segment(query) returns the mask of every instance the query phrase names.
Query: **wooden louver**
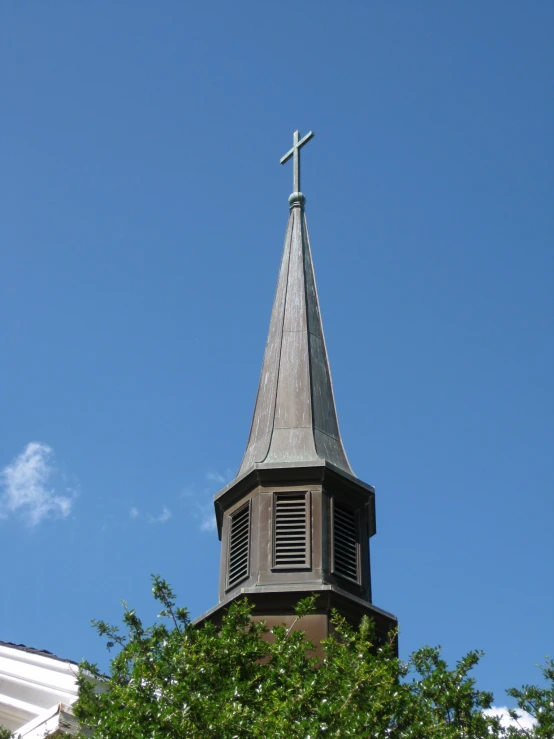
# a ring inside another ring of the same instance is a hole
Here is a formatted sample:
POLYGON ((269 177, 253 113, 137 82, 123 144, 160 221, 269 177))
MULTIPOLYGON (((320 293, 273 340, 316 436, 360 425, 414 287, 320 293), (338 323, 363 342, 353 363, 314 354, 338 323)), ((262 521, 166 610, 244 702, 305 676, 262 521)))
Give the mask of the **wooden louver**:
POLYGON ((248 576, 249 572, 250 519, 250 505, 249 503, 231 516, 230 525, 228 571, 227 587, 230 588, 248 576))
POLYGON ((333 567, 334 573, 357 582, 359 578, 358 559, 358 523, 355 512, 336 503, 336 499, 333 503, 333 567))
POLYGON ((297 494, 275 494, 275 501, 274 567, 306 567, 308 563, 308 537, 307 514, 307 493, 297 494))

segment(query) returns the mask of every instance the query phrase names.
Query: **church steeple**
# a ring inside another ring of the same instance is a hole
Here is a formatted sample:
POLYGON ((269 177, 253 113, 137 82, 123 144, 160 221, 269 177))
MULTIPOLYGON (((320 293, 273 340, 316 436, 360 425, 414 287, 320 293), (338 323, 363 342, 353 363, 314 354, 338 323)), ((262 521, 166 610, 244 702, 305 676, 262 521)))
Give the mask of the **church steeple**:
POLYGON ((332 609, 337 609, 354 623, 366 614, 376 621, 377 633, 384 638, 397 624, 394 616, 373 606, 370 577, 369 539, 375 532, 375 489, 355 477, 346 456, 339 431, 304 210, 305 198, 300 189, 300 149, 315 135, 311 132, 301 139, 296 130, 292 149, 282 158, 281 164, 293 157, 294 190, 289 199, 290 210, 281 265, 251 429, 246 451, 237 477, 214 497, 218 531, 222 543, 218 606, 203 616, 218 622, 227 606, 238 597, 246 596, 255 605, 254 618, 264 619, 269 625, 294 622, 294 605, 302 598, 315 592, 319 594, 317 615, 312 616, 307 636, 317 642, 329 634, 332 609))
MULTIPOLYGON (((326 348, 321 319, 304 208, 305 196, 296 189, 289 198, 290 212, 260 381, 248 444, 239 472, 244 473, 255 464, 273 465, 284 462, 314 462, 325 460, 349 474, 353 474, 344 450, 339 430, 326 348)), ((299 187, 299 147, 313 136, 311 132, 298 143, 298 132, 295 132, 295 147, 281 161, 286 161, 293 151, 295 159, 295 187, 299 187)))

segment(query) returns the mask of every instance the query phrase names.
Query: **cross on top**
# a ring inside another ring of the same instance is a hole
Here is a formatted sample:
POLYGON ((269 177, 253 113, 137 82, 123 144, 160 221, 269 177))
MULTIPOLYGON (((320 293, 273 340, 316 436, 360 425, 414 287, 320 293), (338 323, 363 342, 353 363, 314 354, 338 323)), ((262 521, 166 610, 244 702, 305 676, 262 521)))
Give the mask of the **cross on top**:
POLYGON ((312 130, 301 139, 300 138, 300 133, 298 130, 294 132, 293 139, 293 147, 281 158, 280 163, 283 164, 293 157, 293 192, 297 193, 301 192, 300 187, 300 149, 315 135, 312 130))

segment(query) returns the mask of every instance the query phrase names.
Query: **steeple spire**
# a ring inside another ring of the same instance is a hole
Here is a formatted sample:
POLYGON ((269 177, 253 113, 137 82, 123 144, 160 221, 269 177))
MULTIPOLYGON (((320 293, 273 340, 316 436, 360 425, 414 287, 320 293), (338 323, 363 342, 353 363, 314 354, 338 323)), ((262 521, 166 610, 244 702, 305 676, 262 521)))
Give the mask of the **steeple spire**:
POLYGON ((238 475, 214 496, 218 534, 222 542, 218 605, 198 620, 220 624, 227 607, 238 598, 247 596, 254 608, 253 619, 262 619, 269 629, 283 623, 290 629, 296 624, 296 603, 310 594, 318 593, 317 610, 307 625, 308 638, 317 643, 330 635, 334 609, 356 624, 365 614, 375 621, 377 638, 387 639, 397 620, 372 604, 369 549, 369 539, 375 532, 375 489, 355 477, 348 462, 339 431, 304 210, 305 198, 300 191, 300 150, 313 136, 312 132, 302 138, 296 130, 293 147, 280 161, 294 161, 294 191, 289 198, 290 214, 249 440, 238 475))
POLYGON ((315 463, 325 460, 341 470, 353 475, 343 447, 338 425, 329 366, 321 319, 304 208, 305 198, 300 191, 300 150, 314 135, 312 131, 301 139, 296 130, 292 149, 281 159, 281 164, 294 157, 294 191, 289 199, 290 213, 258 392, 249 440, 239 474, 244 473, 254 465, 273 465, 285 463, 315 463))

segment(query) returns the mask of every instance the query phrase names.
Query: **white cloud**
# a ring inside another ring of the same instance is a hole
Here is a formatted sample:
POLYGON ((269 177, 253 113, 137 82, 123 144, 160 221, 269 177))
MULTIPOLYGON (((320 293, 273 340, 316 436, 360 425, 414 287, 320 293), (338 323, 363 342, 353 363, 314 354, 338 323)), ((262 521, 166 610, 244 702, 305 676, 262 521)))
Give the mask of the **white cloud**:
POLYGON ((54 453, 48 445, 38 442, 31 442, 17 458, 3 469, 0 475, 0 517, 5 518, 17 512, 33 527, 46 518, 67 518, 72 507, 76 491, 65 489, 66 495, 57 494, 52 482, 56 471, 51 462, 54 453))
POLYGON ((213 532, 216 528, 216 521, 213 504, 213 493, 228 483, 235 476, 233 470, 227 468, 221 472, 213 468, 204 473, 204 478, 203 482, 189 483, 183 489, 179 496, 180 500, 187 501, 185 504, 188 510, 190 517, 198 522, 198 527, 201 532, 213 532))
POLYGON ((200 530, 203 532, 210 532, 216 530, 216 520, 215 515, 212 504, 203 508, 201 513, 200 530))
POLYGON ((520 709, 516 709, 519 719, 516 721, 510 717, 507 707, 496 707, 494 706, 489 709, 484 710, 483 713, 490 716, 497 716, 500 718, 502 726, 506 728, 511 727, 529 729, 531 729, 536 723, 535 719, 528 713, 520 709))
POLYGON ((129 511, 129 516, 133 519, 137 518, 139 516, 139 512, 137 508, 135 507, 131 507, 131 508, 129 511))
POLYGON ((168 508, 164 506, 162 512, 159 516, 154 517, 150 517, 150 523, 158 523, 163 524, 167 522, 171 518, 172 514, 168 508))
POLYGON ((217 524, 212 500, 214 491, 219 489, 233 479, 234 475, 233 471, 228 468, 221 472, 211 467, 204 475, 204 484, 188 484, 179 497, 191 502, 187 504, 190 516, 198 521, 198 527, 201 532, 213 532, 216 528, 217 524), (210 502, 204 502, 207 498, 210 502))
POLYGON ((227 481, 226 480, 224 476, 218 472, 215 472, 211 471, 206 474, 206 479, 209 481, 213 481, 218 483, 219 484, 223 484, 227 481))
POLYGON ((223 473, 216 471, 212 470, 207 472, 206 476, 206 480, 211 482, 215 482, 219 485, 224 485, 232 479, 233 479, 234 475, 232 470, 228 468, 223 473))

